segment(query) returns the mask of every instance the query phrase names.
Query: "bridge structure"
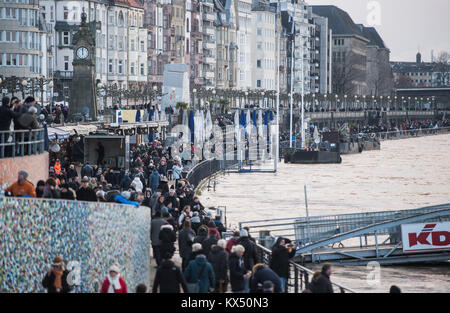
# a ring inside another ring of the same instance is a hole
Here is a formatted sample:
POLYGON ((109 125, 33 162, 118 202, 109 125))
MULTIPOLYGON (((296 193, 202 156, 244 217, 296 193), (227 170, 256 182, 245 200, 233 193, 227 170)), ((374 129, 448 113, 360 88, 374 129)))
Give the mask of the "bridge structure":
POLYGON ((249 227, 252 234, 263 246, 270 247, 277 236, 285 237, 296 243, 298 248, 296 254, 295 261, 301 264, 328 262, 344 265, 363 265, 375 260, 382 265, 408 263, 415 263, 445 261, 450 261, 450 244, 441 249, 422 251, 405 252, 402 232, 402 226, 420 223, 445 222, 450 221, 450 204, 443 205, 433 206, 410 210, 399 210, 322 216, 253 221, 239 223, 240 228, 249 227))

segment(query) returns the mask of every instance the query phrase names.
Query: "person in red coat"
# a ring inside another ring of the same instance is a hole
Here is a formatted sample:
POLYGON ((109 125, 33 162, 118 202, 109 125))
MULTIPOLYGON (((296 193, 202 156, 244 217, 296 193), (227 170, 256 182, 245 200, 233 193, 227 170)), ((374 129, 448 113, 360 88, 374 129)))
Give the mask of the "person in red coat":
POLYGON ((127 287, 125 283, 125 282, 120 275, 120 269, 118 264, 114 264, 109 268, 109 273, 106 277, 102 285, 101 292, 102 293, 127 293, 127 287))

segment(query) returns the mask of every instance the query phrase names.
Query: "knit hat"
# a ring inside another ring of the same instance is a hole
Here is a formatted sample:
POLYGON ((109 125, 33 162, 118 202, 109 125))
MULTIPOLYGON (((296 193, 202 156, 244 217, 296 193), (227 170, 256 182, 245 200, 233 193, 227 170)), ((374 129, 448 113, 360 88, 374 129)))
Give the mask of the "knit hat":
POLYGON ((22 170, 20 172, 19 170, 19 175, 23 175, 25 180, 28 178, 28 173, 26 171, 22 170))
POLYGON ((59 256, 58 256, 54 258, 52 264, 52 266, 63 266, 63 261, 61 257, 59 256))
POLYGON ((117 273, 120 274, 120 265, 116 263, 115 263, 109 268, 109 272, 111 272, 112 271, 117 273))
POLYGON ((131 196, 131 193, 128 191, 123 191, 121 194, 121 196, 125 198, 127 200, 129 200, 131 196))

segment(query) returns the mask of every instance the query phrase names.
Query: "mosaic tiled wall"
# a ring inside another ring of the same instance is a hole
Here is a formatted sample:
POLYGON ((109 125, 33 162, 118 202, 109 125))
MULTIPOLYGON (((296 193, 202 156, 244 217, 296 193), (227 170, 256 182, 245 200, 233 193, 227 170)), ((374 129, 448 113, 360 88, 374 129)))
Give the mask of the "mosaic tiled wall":
POLYGON ((8 186, 16 181, 17 181, 18 173, 19 171, 23 170, 27 171, 29 175, 28 180, 32 182, 36 186, 37 182, 41 179, 45 181, 48 177, 49 161, 49 156, 48 151, 40 155, 21 157, 10 158, 0 159, 0 185, 8 186))
POLYGON ((79 262, 81 271, 80 285, 75 287, 74 292, 96 292, 101 286, 109 267, 116 261, 121 265, 122 274, 130 293, 140 283, 145 283, 148 287, 150 278, 150 210, 144 207, 139 208, 114 204, 10 198, 1 197, 0 202, 0 292, 44 292, 41 282, 54 256, 62 255, 66 264, 70 261, 79 262))

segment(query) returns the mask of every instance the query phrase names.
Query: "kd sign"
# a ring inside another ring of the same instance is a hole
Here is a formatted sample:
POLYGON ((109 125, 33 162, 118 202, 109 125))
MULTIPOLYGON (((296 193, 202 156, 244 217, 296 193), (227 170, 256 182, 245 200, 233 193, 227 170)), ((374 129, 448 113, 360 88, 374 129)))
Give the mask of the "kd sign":
POLYGON ((402 231, 403 252, 414 252, 438 250, 450 250, 450 222, 432 222, 434 223, 420 224, 407 224, 401 225, 402 231))

